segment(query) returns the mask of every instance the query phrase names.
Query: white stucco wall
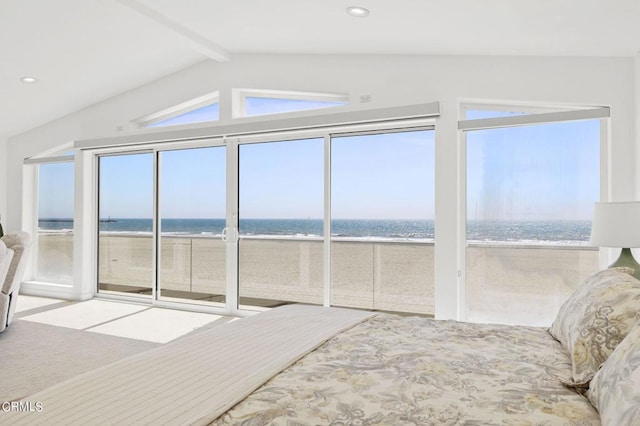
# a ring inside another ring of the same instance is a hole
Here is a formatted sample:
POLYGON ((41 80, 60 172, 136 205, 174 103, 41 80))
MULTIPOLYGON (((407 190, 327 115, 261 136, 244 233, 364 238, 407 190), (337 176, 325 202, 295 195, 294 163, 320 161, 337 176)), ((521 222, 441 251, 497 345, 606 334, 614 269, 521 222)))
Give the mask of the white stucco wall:
POLYGON ((254 55, 236 55, 227 63, 204 62, 10 139, 8 143, 8 181, 13 182, 8 189, 8 225, 20 228, 22 185, 22 160, 69 141, 122 134, 132 128, 131 120, 214 90, 219 90, 221 97, 221 122, 229 121, 230 111, 229 99, 232 88, 246 88, 312 91, 345 92, 350 94, 353 108, 370 108, 437 101, 441 101, 441 116, 437 123, 436 174, 438 189, 436 196, 436 219, 438 226, 436 268, 436 310, 439 317, 455 317, 457 293, 457 247, 455 239, 450 237, 456 233, 458 141, 458 102, 466 100, 492 100, 498 102, 531 102, 545 104, 600 105, 611 107, 611 200, 633 199, 636 194, 636 141, 635 83, 640 77, 632 58, 484 57, 377 55, 356 56, 254 55), (359 104, 359 95, 371 95, 372 102, 359 104))

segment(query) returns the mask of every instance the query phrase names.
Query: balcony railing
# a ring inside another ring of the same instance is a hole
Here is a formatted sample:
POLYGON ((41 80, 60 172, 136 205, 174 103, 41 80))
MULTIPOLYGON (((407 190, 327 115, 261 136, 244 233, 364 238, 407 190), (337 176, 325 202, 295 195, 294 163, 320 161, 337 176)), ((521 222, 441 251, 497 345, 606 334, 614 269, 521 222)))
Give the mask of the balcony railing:
MULTIPOLYGON (((373 309, 406 311, 433 314, 433 243, 419 242, 368 241, 343 240, 332 242, 332 305, 373 309)), ((323 304, 323 239, 298 237, 286 238, 262 238, 242 237, 239 244, 239 297, 248 299, 323 304)), ((194 236, 162 236, 160 259, 160 289, 173 294, 224 295, 226 288, 226 271, 225 267, 226 245, 218 238, 194 236)), ((142 292, 151 285, 152 267, 152 244, 150 236, 115 234, 103 234, 100 238, 100 284, 105 288, 121 288, 128 286, 135 292, 142 292)))
MULTIPOLYGON (((467 248, 466 290, 467 311, 469 320, 541 324, 549 323, 564 300, 584 278, 598 269, 598 250, 590 247, 470 244, 467 248)), ((339 306, 430 314, 434 314, 434 243, 421 241, 362 240, 333 239, 331 256, 331 304, 339 306)), ((239 297, 242 304, 270 305, 282 302, 323 303, 323 246, 321 238, 287 237, 264 238, 242 237, 239 244, 239 297)), ((226 245, 221 239, 208 236, 162 236, 159 277, 162 296, 222 302, 226 291, 226 245)), ((152 238, 148 235, 102 233, 100 237, 99 256, 99 274, 100 288, 151 294, 152 281, 152 238)), ((71 271, 71 254, 72 234, 39 234, 39 267, 44 275, 55 275, 55 271, 71 271)))
POLYGON ((599 269, 599 248, 586 246, 500 244, 469 244, 466 251, 466 286, 467 320, 478 322, 494 322, 546 326, 550 325, 562 304, 584 279, 599 269))

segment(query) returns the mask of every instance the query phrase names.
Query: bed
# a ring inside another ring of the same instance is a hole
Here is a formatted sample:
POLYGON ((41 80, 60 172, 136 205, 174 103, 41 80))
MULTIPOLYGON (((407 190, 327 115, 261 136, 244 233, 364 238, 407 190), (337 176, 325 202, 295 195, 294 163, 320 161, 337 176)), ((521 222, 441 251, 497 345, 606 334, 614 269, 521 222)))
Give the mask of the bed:
POLYGON ((564 305, 551 329, 535 327, 475 324, 316 306, 290 305, 194 334, 168 344, 100 368, 44 390, 22 400, 22 409, 0 411, 0 424, 103 424, 320 425, 600 425, 640 424, 640 311, 640 283, 625 271, 607 270, 590 277, 564 305))

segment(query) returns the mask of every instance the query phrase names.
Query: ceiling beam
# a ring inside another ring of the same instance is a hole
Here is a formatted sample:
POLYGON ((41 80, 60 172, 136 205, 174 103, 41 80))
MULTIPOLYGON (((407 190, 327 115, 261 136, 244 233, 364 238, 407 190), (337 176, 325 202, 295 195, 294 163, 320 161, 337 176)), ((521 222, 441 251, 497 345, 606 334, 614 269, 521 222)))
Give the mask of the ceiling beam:
POLYGON ((183 40, 187 41, 192 48, 214 60, 220 62, 230 61, 230 53, 223 48, 199 34, 168 17, 160 13, 154 9, 143 4, 137 0, 116 0, 120 3, 130 9, 134 10, 149 19, 155 22, 164 28, 180 36, 183 40))

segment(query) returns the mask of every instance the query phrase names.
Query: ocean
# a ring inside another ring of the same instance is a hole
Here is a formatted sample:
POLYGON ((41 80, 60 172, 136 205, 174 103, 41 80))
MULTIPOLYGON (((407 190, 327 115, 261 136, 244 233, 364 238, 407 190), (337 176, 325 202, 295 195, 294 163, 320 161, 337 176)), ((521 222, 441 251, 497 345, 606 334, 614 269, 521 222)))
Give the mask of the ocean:
MULTIPOLYGON (((586 245, 589 239, 592 221, 478 221, 467 223, 467 241, 481 243, 502 242, 569 245, 586 245)), ((377 220, 355 219, 337 219, 332 221, 332 235, 337 238, 407 240, 420 240, 433 241, 435 229, 433 220, 377 220)), ((241 219, 239 226, 240 234, 244 236, 267 237, 321 237, 323 233, 323 221, 319 219, 241 219)), ((219 236, 225 226, 225 219, 163 219, 161 225, 162 234, 183 235, 219 236)), ((150 233, 152 229, 151 219, 109 218, 100 221, 100 232, 127 233, 150 233)), ((64 232, 72 230, 74 222, 70 219, 39 219, 40 230, 64 232)))

